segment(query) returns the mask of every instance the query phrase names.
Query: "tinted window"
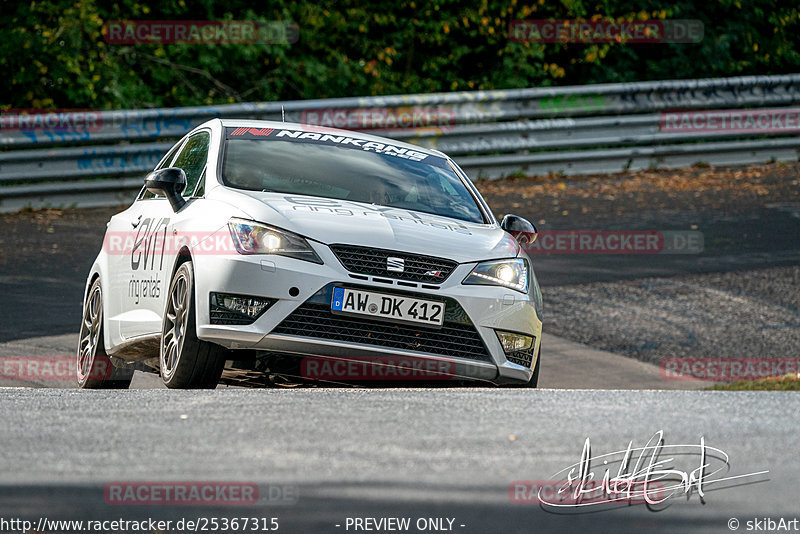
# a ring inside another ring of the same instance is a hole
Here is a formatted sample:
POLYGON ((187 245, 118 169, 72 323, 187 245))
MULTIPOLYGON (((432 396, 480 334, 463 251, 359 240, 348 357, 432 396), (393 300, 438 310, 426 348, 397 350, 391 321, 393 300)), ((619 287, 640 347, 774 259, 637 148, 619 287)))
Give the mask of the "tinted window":
POLYGON ((480 209, 463 183, 442 158, 432 156, 431 160, 442 161, 444 165, 435 165, 387 154, 298 141, 239 139, 233 138, 227 140, 222 180, 229 186, 242 189, 309 195, 402 208, 480 223, 484 222, 480 209))
POLYGON ((201 132, 194 135, 188 139, 172 166, 183 169, 186 175, 187 184, 182 196, 186 197, 191 196, 205 168, 210 141, 210 134, 207 132, 201 132))

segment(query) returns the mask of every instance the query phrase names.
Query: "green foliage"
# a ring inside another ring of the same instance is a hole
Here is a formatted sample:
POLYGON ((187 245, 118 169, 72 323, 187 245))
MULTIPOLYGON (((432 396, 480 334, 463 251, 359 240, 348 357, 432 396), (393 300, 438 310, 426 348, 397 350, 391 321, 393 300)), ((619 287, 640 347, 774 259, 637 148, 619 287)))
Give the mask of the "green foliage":
POLYGON ((246 101, 299 99, 443 91, 490 89, 791 72, 800 70, 797 36, 800 32, 800 12, 795 1, 779 0, 680 0, 667 7, 654 0, 564 0, 560 2, 478 0, 470 4, 454 0, 367 2, 323 0, 305 3, 281 0, 266 3, 232 0, 227 2, 170 0, 42 0, 4 3, 0 40, 1 107, 6 108, 128 108, 200 105, 246 101), (705 38, 698 44, 564 44, 518 43, 508 40, 509 23, 515 19, 567 19, 580 17, 607 19, 700 19, 705 25, 705 38), (103 36, 104 23, 117 20, 284 20, 298 23, 300 40, 292 44, 205 45, 165 44, 123 45, 107 43, 103 36))

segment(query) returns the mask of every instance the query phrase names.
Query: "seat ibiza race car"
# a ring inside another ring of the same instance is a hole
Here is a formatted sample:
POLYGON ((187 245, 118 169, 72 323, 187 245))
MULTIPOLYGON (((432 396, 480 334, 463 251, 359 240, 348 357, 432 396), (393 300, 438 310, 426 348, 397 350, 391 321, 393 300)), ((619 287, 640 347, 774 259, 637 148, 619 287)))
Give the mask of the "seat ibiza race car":
POLYGON ((78 384, 85 388, 128 388, 135 370, 157 372, 169 388, 214 388, 218 383, 264 385, 288 380, 356 383, 371 380, 452 380, 535 387, 539 379, 542 299, 532 264, 517 237, 535 238, 535 228, 523 218, 508 214, 499 224, 471 181, 452 159, 437 151, 361 133, 282 122, 213 119, 197 127, 172 147, 148 177, 132 205, 110 219, 102 247, 87 277, 77 359, 78 384))

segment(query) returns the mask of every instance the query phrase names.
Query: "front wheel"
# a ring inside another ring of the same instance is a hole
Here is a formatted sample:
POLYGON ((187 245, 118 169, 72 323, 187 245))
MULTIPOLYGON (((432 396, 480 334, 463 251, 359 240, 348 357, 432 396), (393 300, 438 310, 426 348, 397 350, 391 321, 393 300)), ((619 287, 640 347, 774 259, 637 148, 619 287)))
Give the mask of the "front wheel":
POLYGON ((191 261, 185 261, 177 270, 170 285, 162 326, 160 354, 160 371, 163 382, 168 388, 183 389, 214 389, 220 379, 225 361, 225 349, 221 346, 197 339, 196 327, 193 265, 191 261))
POLYGON ((527 385, 527 387, 532 388, 537 388, 538 386, 540 366, 541 354, 541 342, 540 346, 537 351, 536 362, 531 379, 530 380, 527 385))
POLYGON ((134 371, 130 369, 115 367, 107 354, 104 346, 102 292, 101 284, 99 278, 93 282, 85 300, 79 338, 79 343, 77 353, 77 375, 79 388, 93 388, 124 389, 129 387, 132 380, 134 371))

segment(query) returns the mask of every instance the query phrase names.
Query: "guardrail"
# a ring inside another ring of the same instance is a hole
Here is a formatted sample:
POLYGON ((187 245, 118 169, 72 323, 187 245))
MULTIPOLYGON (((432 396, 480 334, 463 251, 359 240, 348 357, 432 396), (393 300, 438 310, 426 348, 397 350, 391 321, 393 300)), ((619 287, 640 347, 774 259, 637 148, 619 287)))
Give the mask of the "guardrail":
POLYGON ((152 169, 173 142, 197 125, 213 117, 281 120, 284 111, 286 121, 347 127, 385 135, 443 151, 454 157, 473 178, 495 178, 511 175, 610 173, 648 168, 676 168, 695 164, 732 165, 798 159, 800 124, 795 128, 666 132, 659 112, 678 110, 753 109, 768 107, 778 114, 798 111, 790 106, 800 103, 800 74, 696 80, 682 80, 544 88, 274 102, 147 110, 74 112, 57 115, 62 122, 54 127, 10 128, 7 120, 0 123, 0 211, 12 211, 23 207, 112 205, 129 202, 133 191, 140 187, 142 175, 152 169))

